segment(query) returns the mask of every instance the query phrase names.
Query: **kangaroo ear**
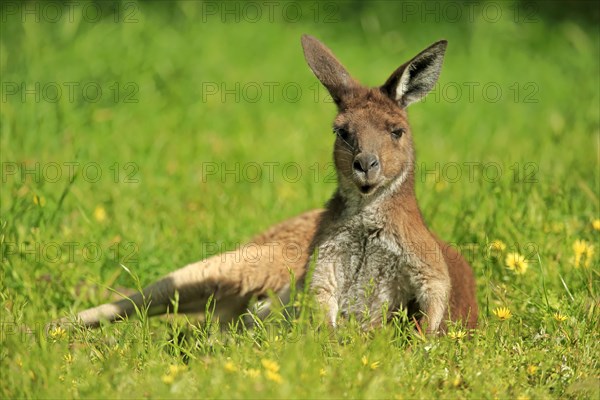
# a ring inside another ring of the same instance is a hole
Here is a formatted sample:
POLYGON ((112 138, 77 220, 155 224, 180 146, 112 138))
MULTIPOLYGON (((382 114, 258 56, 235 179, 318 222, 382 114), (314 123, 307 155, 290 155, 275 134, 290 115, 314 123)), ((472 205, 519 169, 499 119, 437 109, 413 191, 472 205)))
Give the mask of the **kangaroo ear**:
POLYGON ((303 35, 301 39, 302 44, 306 61, 313 72, 329 92, 336 104, 340 105, 344 96, 353 88, 359 85, 350 75, 329 49, 318 40, 310 35, 303 35))
POLYGON ((381 89, 385 93, 393 100, 397 102, 403 109, 412 103, 421 99, 433 88, 438 79, 440 73, 447 44, 446 39, 435 43, 401 66, 395 71, 391 75, 381 89))

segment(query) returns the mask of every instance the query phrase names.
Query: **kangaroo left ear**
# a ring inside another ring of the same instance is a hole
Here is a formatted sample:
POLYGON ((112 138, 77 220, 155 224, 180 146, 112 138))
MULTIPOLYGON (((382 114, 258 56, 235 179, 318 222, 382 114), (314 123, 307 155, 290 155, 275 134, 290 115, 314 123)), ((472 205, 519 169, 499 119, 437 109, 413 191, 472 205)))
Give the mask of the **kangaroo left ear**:
POLYGON ((440 73, 447 44, 446 39, 435 43, 401 66, 395 71, 391 75, 386 82, 380 89, 403 108, 423 98, 434 86, 438 79, 440 73))

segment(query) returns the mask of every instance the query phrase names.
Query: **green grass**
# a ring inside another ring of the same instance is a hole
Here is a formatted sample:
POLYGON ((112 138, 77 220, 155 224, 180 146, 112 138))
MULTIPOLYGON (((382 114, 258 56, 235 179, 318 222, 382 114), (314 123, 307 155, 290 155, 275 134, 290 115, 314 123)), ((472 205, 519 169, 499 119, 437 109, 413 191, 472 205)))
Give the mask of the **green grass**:
POLYGON ((53 23, 53 10, 40 8, 40 23, 3 8, 0 47, 3 98, 0 112, 2 172, 0 239, 2 245, 0 391, 3 398, 122 397, 320 398, 324 397, 415 398, 598 398, 600 369, 599 234, 591 222, 599 217, 600 56, 598 26, 576 17, 556 19, 536 12, 515 23, 513 3, 500 3, 502 15, 497 22, 482 14, 483 4, 476 6, 473 20, 447 21, 452 15, 439 11, 440 22, 408 13, 401 3, 327 3, 333 6, 302 4, 303 18, 296 22, 285 21, 279 2, 271 23, 265 10, 257 23, 210 16, 199 1, 179 3, 126 3, 115 24, 109 3, 102 3, 105 18, 95 24, 81 18, 83 4, 53 23), (173 269, 241 243, 277 221, 324 204, 336 185, 325 176, 331 172, 331 121, 335 111, 318 85, 303 59, 299 36, 306 31, 324 40, 357 78, 370 85, 381 84, 396 67, 436 40, 446 37, 450 44, 437 91, 409 110, 418 156, 417 194, 425 217, 437 234, 461 248, 477 275, 480 323, 471 339, 448 337, 420 339, 401 317, 376 332, 363 334, 350 322, 331 337, 306 318, 288 323, 277 317, 253 331, 226 328, 219 334, 213 324, 195 324, 184 319, 136 319, 93 331, 73 330, 63 337, 43 334, 45 322, 108 300, 112 289, 135 288, 136 282, 118 263, 125 265, 145 285, 173 269), (596 249, 587 268, 573 266, 575 240, 585 240, 596 249), (520 276, 506 268, 505 255, 517 251, 529 260, 529 269, 520 276), (100 85, 103 94, 95 103, 83 97, 82 87, 100 85), (241 90, 224 98, 205 90, 223 84, 234 92, 238 82, 241 90), (492 256, 486 249, 492 239, 507 243, 505 252, 492 256), (30 90, 38 81, 42 90, 39 101, 17 88, 24 82, 30 90), (213 167, 240 171, 240 177, 206 174, 213 167), (492 313, 497 307, 509 307, 513 317, 503 322, 492 313), (300 97, 281 91, 285 84, 302 88, 300 97), (248 165, 260 165, 263 173, 257 180, 248 165), (266 83, 279 83, 270 100, 266 83), (493 103, 494 88, 500 88, 503 96, 493 103), (70 182, 69 164, 79 163, 70 182), (256 84, 264 91, 253 103, 256 84), (63 91, 54 103, 56 85, 63 91), (455 102, 455 87, 464 90, 455 102), (76 88, 70 100, 68 85, 76 88), (270 177, 267 163, 275 163, 270 177), (24 167, 34 171, 21 176, 24 167), (469 99, 468 84, 475 88, 469 99))

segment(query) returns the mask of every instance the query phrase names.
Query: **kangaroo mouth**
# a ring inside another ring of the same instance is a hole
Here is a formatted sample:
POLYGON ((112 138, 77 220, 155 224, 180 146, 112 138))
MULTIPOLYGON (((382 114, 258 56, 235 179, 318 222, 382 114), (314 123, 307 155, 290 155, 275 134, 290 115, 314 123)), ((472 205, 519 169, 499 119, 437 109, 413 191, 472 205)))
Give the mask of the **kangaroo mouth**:
POLYGON ((374 180, 376 181, 368 181, 356 182, 356 185, 360 193, 364 196, 370 196, 377 192, 380 187, 381 187, 383 182, 379 180, 374 180))
POLYGON ((360 192, 363 194, 370 194, 373 190, 374 192, 375 187, 374 185, 370 185, 366 184, 368 185, 361 185, 359 188, 360 192))
POLYGON ((352 180, 356 188, 357 188, 361 195, 365 196, 369 196, 373 194, 382 184, 384 180, 379 176, 371 177, 369 178, 357 176, 355 175, 352 180))

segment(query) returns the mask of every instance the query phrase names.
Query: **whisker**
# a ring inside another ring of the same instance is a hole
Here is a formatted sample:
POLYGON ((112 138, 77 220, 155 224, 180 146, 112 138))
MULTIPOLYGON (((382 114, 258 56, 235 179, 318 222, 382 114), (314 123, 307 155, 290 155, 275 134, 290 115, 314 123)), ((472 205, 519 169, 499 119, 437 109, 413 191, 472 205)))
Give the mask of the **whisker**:
POLYGON ((338 131, 335 131, 336 136, 349 147, 351 148, 349 149, 354 149, 354 146, 352 145, 346 140, 342 137, 338 131))

